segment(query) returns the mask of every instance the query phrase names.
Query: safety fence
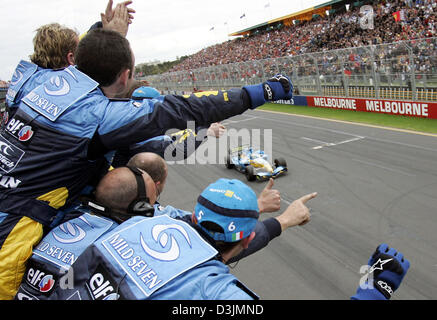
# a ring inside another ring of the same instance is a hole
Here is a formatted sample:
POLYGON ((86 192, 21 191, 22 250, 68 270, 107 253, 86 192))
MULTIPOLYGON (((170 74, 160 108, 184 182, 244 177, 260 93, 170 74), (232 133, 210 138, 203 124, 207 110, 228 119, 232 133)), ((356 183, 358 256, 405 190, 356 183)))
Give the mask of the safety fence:
POLYGON ((277 73, 283 73, 291 77, 294 86, 295 94, 310 96, 328 96, 429 101, 437 101, 437 38, 428 38, 418 40, 402 41, 386 44, 336 50, 270 59, 257 60, 168 73, 144 77, 151 85, 166 93, 172 93, 191 92, 199 90, 208 90, 227 89, 262 82, 277 73))

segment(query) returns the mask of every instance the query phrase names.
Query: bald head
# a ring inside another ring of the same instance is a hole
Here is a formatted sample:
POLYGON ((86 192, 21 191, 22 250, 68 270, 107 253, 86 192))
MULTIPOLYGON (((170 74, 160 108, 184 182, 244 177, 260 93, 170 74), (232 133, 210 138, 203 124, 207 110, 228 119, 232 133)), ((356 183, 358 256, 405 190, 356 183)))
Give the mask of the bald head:
POLYGON ((137 154, 130 159, 127 165, 136 167, 147 172, 160 189, 161 193, 165 183, 167 177, 168 171, 167 165, 164 159, 160 156, 154 153, 148 152, 143 152, 137 154))
MULTIPOLYGON (((101 180, 96 190, 96 200, 104 206, 117 211, 126 212, 129 205, 138 195, 138 191, 137 182, 134 173, 129 168, 121 167, 108 172, 101 180)), ((142 177, 144 180, 146 188, 146 193, 152 205, 155 203, 157 195, 154 181, 152 179, 146 172, 143 172, 142 177)))

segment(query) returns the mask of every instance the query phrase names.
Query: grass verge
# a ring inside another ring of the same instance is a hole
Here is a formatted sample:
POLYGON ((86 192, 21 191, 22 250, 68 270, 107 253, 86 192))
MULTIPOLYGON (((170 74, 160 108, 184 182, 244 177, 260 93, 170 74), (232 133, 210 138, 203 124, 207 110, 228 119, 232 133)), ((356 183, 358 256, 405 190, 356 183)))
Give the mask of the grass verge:
POLYGON ((288 105, 268 103, 258 109, 263 110, 274 111, 300 115, 304 115, 323 118, 362 123, 381 126, 428 133, 433 133, 437 134, 437 119, 432 119, 413 117, 395 115, 346 110, 326 108, 322 108, 303 106, 288 105))

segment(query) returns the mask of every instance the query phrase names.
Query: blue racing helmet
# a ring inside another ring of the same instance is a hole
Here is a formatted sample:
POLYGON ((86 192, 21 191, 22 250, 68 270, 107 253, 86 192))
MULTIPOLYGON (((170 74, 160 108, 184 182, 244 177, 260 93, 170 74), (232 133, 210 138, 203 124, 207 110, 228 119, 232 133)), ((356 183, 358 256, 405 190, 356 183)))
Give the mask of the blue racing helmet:
POLYGON ((135 90, 132 94, 132 99, 136 100, 149 99, 153 99, 159 96, 160 96, 160 92, 156 89, 152 87, 142 86, 135 90))
POLYGON ((215 240, 227 242, 234 242, 245 238, 250 235, 254 228, 259 217, 259 211, 257 197, 253 190, 245 184, 239 180, 219 179, 207 187, 198 198, 195 208, 196 223, 215 240), (213 232, 206 222, 211 222, 219 226, 218 231, 215 227, 213 232))

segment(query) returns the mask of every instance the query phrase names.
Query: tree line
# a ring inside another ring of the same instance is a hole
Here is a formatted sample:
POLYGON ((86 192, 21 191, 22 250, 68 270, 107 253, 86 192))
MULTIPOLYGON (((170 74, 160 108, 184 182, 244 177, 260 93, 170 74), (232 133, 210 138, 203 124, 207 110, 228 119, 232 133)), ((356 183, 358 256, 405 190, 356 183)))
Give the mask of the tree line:
POLYGON ((164 73, 171 69, 174 66, 184 61, 189 56, 182 56, 181 58, 177 57, 176 60, 172 61, 168 61, 156 64, 144 63, 139 64, 135 66, 135 71, 138 76, 146 76, 160 74, 164 73))

